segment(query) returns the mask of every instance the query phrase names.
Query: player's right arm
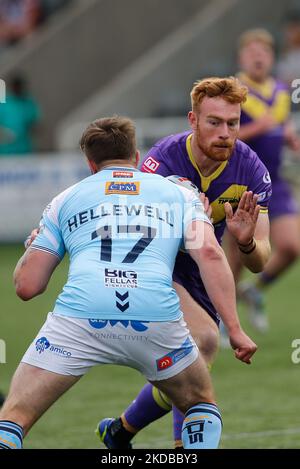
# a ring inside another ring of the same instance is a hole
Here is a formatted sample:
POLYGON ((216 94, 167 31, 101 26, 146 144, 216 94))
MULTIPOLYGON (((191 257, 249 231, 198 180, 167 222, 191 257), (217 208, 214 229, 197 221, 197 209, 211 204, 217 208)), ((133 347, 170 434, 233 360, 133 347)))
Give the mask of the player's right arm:
POLYGON ((224 252, 216 240, 212 226, 199 220, 194 220, 187 228, 185 236, 189 243, 186 243, 190 255, 197 264, 208 295, 216 309, 220 315, 229 335, 231 345, 235 352, 236 358, 250 365, 252 355, 256 352, 257 346, 243 331, 240 324, 236 307, 236 295, 234 278, 224 252), (195 238, 197 232, 203 232, 202 243, 190 243, 190 240, 195 238))
POLYGON ((65 247, 58 220, 58 214, 65 192, 54 198, 55 199, 45 208, 39 229, 33 231, 26 245, 27 249, 25 253, 18 262, 14 272, 14 282, 17 295, 22 299, 26 301, 44 292, 47 286, 53 272, 64 256, 65 252, 65 247))
POLYGON ((26 301, 44 292, 47 286, 53 272, 61 260, 56 256, 52 254, 31 248, 29 248, 19 260, 15 269, 13 278, 17 295, 23 300, 26 301))

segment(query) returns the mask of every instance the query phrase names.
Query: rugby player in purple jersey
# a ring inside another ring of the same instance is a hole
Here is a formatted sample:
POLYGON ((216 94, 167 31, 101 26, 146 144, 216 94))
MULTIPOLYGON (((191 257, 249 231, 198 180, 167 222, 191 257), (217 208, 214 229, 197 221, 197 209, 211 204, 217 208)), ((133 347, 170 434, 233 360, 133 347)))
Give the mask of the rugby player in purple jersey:
MULTIPOLYGON (((200 192, 205 193, 211 205, 216 237, 220 244, 226 225, 238 247, 242 263, 253 272, 261 272, 270 256, 268 205, 271 194, 271 183, 269 173, 254 151, 249 146, 237 139, 240 125, 241 104, 246 101, 247 89, 236 77, 228 78, 209 78, 195 83, 191 93, 192 109, 188 116, 191 130, 164 138, 151 148, 142 164, 142 171, 159 174, 163 176, 177 175, 188 179, 197 186, 200 192)), ((183 251, 178 254, 173 275, 174 286, 180 298, 181 308, 189 328, 208 366, 211 366, 218 348, 219 334, 218 328, 219 318, 218 313, 208 296, 196 265, 189 255, 183 251)), ((130 441, 137 432, 171 410, 171 404, 163 393, 147 383, 140 393, 119 419, 103 419, 100 425, 102 429, 100 436, 105 445, 110 448, 120 448, 131 447, 130 441)), ((180 433, 184 416, 174 408, 174 435, 176 446, 181 446, 180 433)), ((170 360, 166 366, 173 366, 170 360)))
MULTIPOLYGON (((265 312, 263 290, 277 279, 293 264, 300 254, 300 238, 299 209, 288 184, 281 176, 281 166, 284 154, 284 145, 287 144, 293 151, 300 152, 300 140, 293 128, 290 118, 290 110, 291 100, 289 90, 285 84, 273 78, 271 72, 274 62, 274 44, 272 36, 265 30, 258 29, 246 31, 240 38, 239 45, 239 60, 242 71, 239 75, 240 80, 249 88, 247 101, 242 103, 241 124, 239 138, 246 142, 259 156, 268 169, 272 182, 272 197, 269 205, 270 227, 270 234, 272 245, 272 255, 269 261, 254 283, 242 282, 238 288, 239 295, 245 301, 248 306, 249 317, 254 327, 263 332, 268 331, 268 318, 265 312)), ((243 267, 236 248, 235 240, 229 236, 229 245, 228 258, 237 283, 243 267)))

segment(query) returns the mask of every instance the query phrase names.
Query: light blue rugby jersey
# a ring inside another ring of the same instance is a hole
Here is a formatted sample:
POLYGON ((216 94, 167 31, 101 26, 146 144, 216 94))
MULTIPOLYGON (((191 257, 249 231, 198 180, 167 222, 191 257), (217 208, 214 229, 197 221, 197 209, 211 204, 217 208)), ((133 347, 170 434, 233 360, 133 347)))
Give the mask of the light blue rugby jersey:
POLYGON ((126 167, 109 167, 87 178, 58 195, 45 209, 41 223, 41 231, 31 247, 49 252, 62 258, 67 250, 69 254, 70 262, 68 279, 55 304, 54 313, 78 318, 149 321, 168 321, 178 319, 181 315, 178 297, 172 286, 172 273, 177 252, 183 242, 185 230, 192 220, 201 220, 210 223, 204 212, 202 204, 192 191, 173 183, 158 175, 143 173, 135 169, 126 167))

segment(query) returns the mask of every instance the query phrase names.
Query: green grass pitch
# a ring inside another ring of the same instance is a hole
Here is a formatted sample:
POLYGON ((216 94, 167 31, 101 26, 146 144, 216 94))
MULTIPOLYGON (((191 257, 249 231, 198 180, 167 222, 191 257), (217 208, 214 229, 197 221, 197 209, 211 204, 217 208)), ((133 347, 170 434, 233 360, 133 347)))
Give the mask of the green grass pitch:
MULTIPOLYGON (((242 321, 246 329, 258 343, 259 349, 250 367, 235 360, 232 350, 221 350, 212 371, 219 406, 223 414, 224 427, 221 448, 300 448, 300 401, 299 396, 300 374, 300 364, 293 364, 291 358, 293 350, 291 344, 295 338, 300 338, 300 310, 299 306, 300 264, 298 263, 275 285, 267 293, 267 306, 270 313, 271 331, 266 337, 255 334, 248 323, 244 311, 240 307, 242 321)), ((122 367, 105 366, 95 368, 53 406, 34 427, 25 441, 25 448, 96 448, 100 446, 93 432, 98 420, 104 417, 119 415, 134 397, 144 382, 144 378, 135 371, 122 367)), ((56 271, 46 293, 30 302, 23 302, 16 297, 12 282, 12 271, 23 250, 22 246, 11 246, 0 246, 0 283, 1 287, 0 338, 6 342, 7 364, 0 364, 0 390, 7 392, 11 377, 23 353, 45 320, 47 312, 51 310, 56 296, 66 278, 67 262, 63 263, 56 271)), ((171 416, 170 414, 141 432, 135 440, 135 448, 172 448, 172 435, 171 416)))

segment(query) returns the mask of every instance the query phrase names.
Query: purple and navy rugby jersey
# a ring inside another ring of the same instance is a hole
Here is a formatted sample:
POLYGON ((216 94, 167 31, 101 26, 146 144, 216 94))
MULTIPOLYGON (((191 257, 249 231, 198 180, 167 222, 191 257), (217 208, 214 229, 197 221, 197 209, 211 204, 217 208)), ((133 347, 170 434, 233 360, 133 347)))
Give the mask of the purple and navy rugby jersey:
POLYGON ((264 84, 260 85, 250 80, 244 73, 238 77, 247 85, 249 91, 247 101, 242 104, 241 125, 250 123, 261 117, 267 112, 271 113, 277 124, 275 128, 263 134, 249 140, 249 144, 269 170, 272 181, 272 197, 269 207, 269 215, 271 220, 281 216, 298 214, 299 210, 298 205, 287 182, 281 178, 280 173, 283 154, 284 140, 284 127, 289 118, 290 108, 290 96, 289 91, 286 85, 271 78, 267 80, 264 84))
MULTIPOLYGON (((252 149, 241 141, 237 140, 235 148, 229 161, 222 162, 215 172, 207 177, 203 176, 196 164, 191 147, 192 131, 187 131, 182 133, 169 136, 161 140, 152 147, 144 160, 141 170, 145 172, 156 173, 163 176, 178 175, 190 179, 208 198, 212 207, 212 215, 216 238, 220 244, 226 226, 224 204, 228 201, 235 210, 243 193, 249 189, 259 196, 259 203, 262 207, 260 212, 267 213, 269 200, 272 192, 270 176, 266 168, 252 149)), ((173 280, 179 283, 187 289, 191 295, 213 318, 218 323, 219 317, 206 292, 196 264, 186 252, 179 252, 176 261, 173 276, 173 280)))
POLYGON ((241 125, 250 123, 260 118, 267 112, 271 113, 278 126, 248 141, 251 148, 257 153, 259 157, 267 167, 273 183, 280 177, 280 170, 284 144, 284 127, 289 118, 291 97, 287 85, 283 83, 271 78, 261 85, 257 84, 251 80, 244 74, 240 74, 239 78, 248 88, 248 92, 247 101, 242 104, 241 125))

